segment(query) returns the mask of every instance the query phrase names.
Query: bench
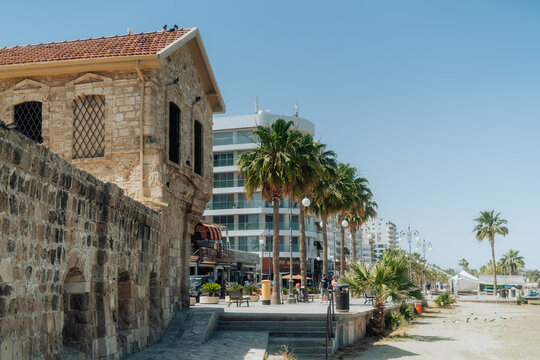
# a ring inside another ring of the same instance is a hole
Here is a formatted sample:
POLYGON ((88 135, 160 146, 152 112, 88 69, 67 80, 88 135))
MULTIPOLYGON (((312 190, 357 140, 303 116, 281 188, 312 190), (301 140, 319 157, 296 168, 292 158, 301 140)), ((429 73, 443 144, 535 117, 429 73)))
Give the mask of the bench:
POLYGON ((371 303, 372 305, 374 304, 375 296, 369 292, 367 291, 365 291, 365 299, 364 304, 371 303))
POLYGON ((229 308, 232 303, 236 303, 237 307, 241 305, 243 302, 247 303, 248 308, 249 306, 249 297, 244 297, 241 290, 230 290, 226 292, 229 297, 228 306, 229 308))

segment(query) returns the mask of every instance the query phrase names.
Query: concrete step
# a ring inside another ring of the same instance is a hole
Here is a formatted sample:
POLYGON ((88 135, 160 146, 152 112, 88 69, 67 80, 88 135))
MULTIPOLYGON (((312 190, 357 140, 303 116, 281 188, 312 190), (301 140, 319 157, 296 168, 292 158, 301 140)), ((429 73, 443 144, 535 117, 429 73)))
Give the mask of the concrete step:
POLYGON ((228 324, 218 323, 218 329, 223 330, 250 331, 265 331, 272 332, 276 331, 295 332, 326 332, 326 326, 305 326, 307 327, 300 326, 290 327, 279 325, 281 326, 262 323, 249 324, 243 323, 238 323, 228 324))
POLYGON ((220 315, 220 320, 227 321, 285 321, 289 322, 302 321, 313 321, 326 322, 326 314, 289 314, 267 313, 239 313, 227 312, 220 315))
POLYGON ((326 329, 316 330, 311 328, 308 330, 304 330, 296 331, 292 330, 276 331, 271 331, 269 334, 270 337, 283 337, 298 338, 296 337, 303 338, 326 338, 326 329))
POLYGON ((270 344, 274 344, 285 345, 292 348, 308 348, 306 347, 312 348, 325 347, 325 337, 313 338, 302 338, 280 337, 269 337, 268 342, 270 344))

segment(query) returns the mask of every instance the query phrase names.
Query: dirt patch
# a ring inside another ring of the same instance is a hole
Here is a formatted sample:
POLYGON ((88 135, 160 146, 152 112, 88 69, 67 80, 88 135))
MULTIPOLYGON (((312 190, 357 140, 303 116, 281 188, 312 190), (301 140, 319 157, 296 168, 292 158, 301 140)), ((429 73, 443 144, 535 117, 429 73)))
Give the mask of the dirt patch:
POLYGON ((416 319, 408 326, 400 328, 390 333, 384 338, 366 338, 344 349, 334 356, 333 359, 406 359, 410 358, 419 359, 432 359, 436 358, 455 359, 538 359, 537 352, 532 345, 537 342, 537 335, 540 331, 540 306, 528 305, 523 306, 499 304, 462 303, 450 308, 429 307, 422 316, 416 319))

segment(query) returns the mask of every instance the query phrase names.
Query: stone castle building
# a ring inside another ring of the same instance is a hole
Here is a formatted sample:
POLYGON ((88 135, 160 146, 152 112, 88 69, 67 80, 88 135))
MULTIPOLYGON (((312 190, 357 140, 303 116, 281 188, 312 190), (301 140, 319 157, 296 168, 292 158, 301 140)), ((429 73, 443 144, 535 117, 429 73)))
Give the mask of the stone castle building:
POLYGON ((0 129, 0 358, 60 359, 76 356, 117 359, 159 339, 175 312, 189 304, 189 250, 190 238, 212 192, 212 115, 226 110, 198 31, 194 28, 55 43, 0 48, 0 121, 17 124, 17 131, 0 129))

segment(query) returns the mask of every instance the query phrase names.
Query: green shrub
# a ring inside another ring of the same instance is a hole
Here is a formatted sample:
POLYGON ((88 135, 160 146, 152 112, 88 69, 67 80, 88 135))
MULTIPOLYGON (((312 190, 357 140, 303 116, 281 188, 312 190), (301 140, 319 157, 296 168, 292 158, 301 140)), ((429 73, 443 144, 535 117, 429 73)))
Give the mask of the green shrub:
POLYGON ((284 287, 282 288, 282 292, 284 295, 288 295, 288 288, 284 287))
POLYGON ((413 309, 411 305, 411 304, 406 303, 402 303, 400 307, 400 314, 403 315, 404 319, 407 321, 411 321, 415 316, 413 309))
POLYGON ((425 299, 423 299, 422 302, 422 309, 428 308, 428 301, 425 299))
POLYGON ((221 290, 221 286, 219 284, 215 283, 206 283, 202 285, 203 290, 204 288, 204 293, 209 295, 210 296, 215 296, 216 293, 220 290, 221 290))
POLYGON ((517 298, 517 305, 528 304, 528 300, 525 299, 522 295, 518 295, 517 298))
POLYGON ((444 294, 439 295, 434 301, 437 305, 441 307, 445 307, 449 305, 457 303, 456 302, 456 298, 446 293, 442 293, 444 294))
POLYGON ((403 325, 406 321, 403 315, 399 313, 394 313, 390 311, 385 315, 385 322, 386 328, 391 329, 392 331, 397 329, 399 326, 403 325))
POLYGON ((312 287, 308 287, 307 290, 309 294, 317 294, 319 291, 317 287, 311 286, 312 287))
POLYGON ((254 293, 259 293, 259 287, 258 287, 255 285, 249 285, 245 286, 243 291, 245 295, 252 295, 254 293))

